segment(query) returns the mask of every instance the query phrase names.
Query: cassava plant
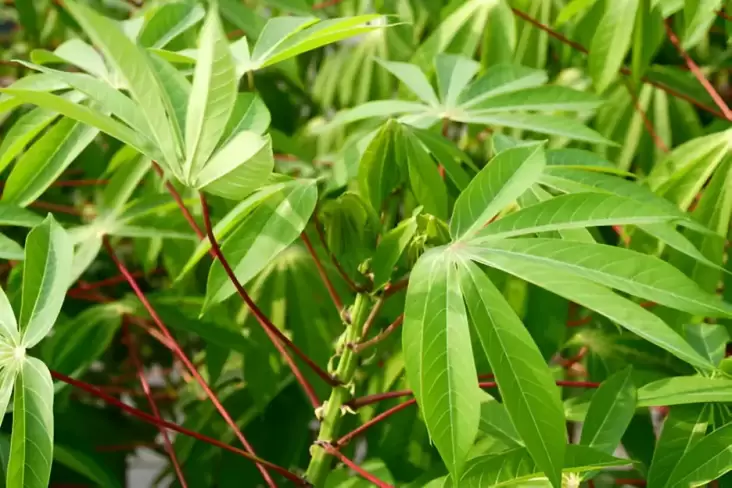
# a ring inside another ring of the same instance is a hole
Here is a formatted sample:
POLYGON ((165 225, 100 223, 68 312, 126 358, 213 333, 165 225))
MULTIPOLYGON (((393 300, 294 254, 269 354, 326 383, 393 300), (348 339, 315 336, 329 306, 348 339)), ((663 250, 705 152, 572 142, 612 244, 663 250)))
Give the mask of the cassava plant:
POLYGON ((0 168, 4 175, 0 206, 0 422, 0 462, 8 488, 59 486, 345 487, 642 486, 659 487, 732 486, 732 365, 726 355, 732 324, 732 269, 727 253, 732 215, 732 111, 727 107, 732 1, 648 0, 250 0, 173 1, 15 0, 0 6, 0 168), (159 471, 141 481, 139 453, 159 455, 159 471))

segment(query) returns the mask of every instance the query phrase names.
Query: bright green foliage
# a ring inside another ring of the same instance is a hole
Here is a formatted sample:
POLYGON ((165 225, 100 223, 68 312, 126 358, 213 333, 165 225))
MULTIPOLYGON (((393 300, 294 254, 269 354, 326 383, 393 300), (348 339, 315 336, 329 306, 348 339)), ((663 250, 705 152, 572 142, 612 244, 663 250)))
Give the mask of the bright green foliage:
POLYGON ((663 488, 729 484, 732 474, 732 361, 727 357, 732 327, 732 160, 728 77, 732 2, 719 0, 393 0, 372 1, 257 0, 17 1, 0 5, 0 466, 7 487, 121 486, 138 465, 127 446, 147 446, 165 454, 152 486, 469 487, 518 486, 607 487, 625 484, 663 488))

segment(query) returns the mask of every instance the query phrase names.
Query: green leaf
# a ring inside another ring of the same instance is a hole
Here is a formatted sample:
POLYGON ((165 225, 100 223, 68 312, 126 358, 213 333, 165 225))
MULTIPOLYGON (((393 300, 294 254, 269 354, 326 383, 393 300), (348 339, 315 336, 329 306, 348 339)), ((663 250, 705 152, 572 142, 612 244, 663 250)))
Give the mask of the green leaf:
POLYGON ((22 27, 25 31, 29 39, 33 43, 37 43, 39 40, 39 36, 38 15, 34 4, 34 0, 19 0, 13 4, 17 10, 19 20, 22 27))
POLYGON ((524 447, 524 442, 519 435, 512 422, 505 405, 499 402, 487 393, 483 392, 481 406, 480 424, 479 427, 481 432, 497 438, 509 446, 516 447, 524 447))
MULTIPOLYGON (((0 425, 2 424, 10 401, 17 374, 17 369, 15 365, 5 363, 0 371, 0 425)), ((7 352, 12 355, 13 351, 11 350, 7 352)), ((8 346, 2 345, 3 349, 8 346)), ((12 362, 12 359, 7 360, 12 362)))
POLYGON ((493 370, 500 393, 512 422, 538 466, 547 476, 554 486, 561 486, 561 472, 566 443, 565 421, 558 388, 538 348, 520 320, 504 297, 477 265, 464 260, 460 265, 460 286, 470 313, 470 318, 493 370))
POLYGON ((270 135, 262 136, 250 131, 242 131, 237 134, 224 146, 215 153, 196 176, 195 187, 204 191, 210 193, 234 200, 239 200, 260 187, 266 182, 274 167, 274 161, 270 135))
POLYGON ((296 17, 276 17, 268 20, 263 29, 252 52, 251 58, 257 64, 261 64, 273 53, 275 49, 289 37, 302 30, 318 22, 318 19, 314 17, 296 17))
MULTIPOLYGON (((370 482, 358 477, 354 477, 349 469, 344 466, 333 469, 326 480, 324 488, 370 488, 373 486, 370 482)), ((367 472, 376 477, 384 483, 394 483, 393 477, 390 472, 387 465, 381 459, 368 459, 358 465, 367 472)))
POLYGON ((162 5, 153 11, 152 15, 148 18, 138 36, 138 43, 144 47, 153 48, 163 48, 174 39, 194 26, 205 17, 205 10, 199 5, 186 2, 173 2, 162 5))
MULTIPOLYGON (((244 199, 238 204, 222 219, 214 226, 213 231, 217 241, 222 242, 227 235, 237 228, 238 224, 259 206, 264 201, 269 197, 289 186, 299 186, 297 180, 285 183, 277 183, 263 187, 244 199)), ((199 261, 210 251, 211 247, 210 243, 207 239, 200 241, 196 249, 184 266, 178 278, 178 280, 192 270, 199 261)))
POLYGON ((3 171, 23 149, 45 129, 50 124, 55 120, 58 114, 41 108, 36 108, 23 115, 10 128, 0 144, 0 171, 3 171))
POLYGON ((679 218, 678 212, 649 203, 641 202, 625 197, 599 193, 573 193, 552 198, 523 208, 489 224, 478 232, 472 241, 479 242, 550 231, 616 225, 633 225, 657 223, 679 218))
POLYGON ((732 402, 732 380, 725 378, 713 378, 698 376, 680 376, 662 379, 645 385, 638 390, 638 406, 643 407, 673 405, 712 402, 732 402))
POLYGON ((602 105, 603 100, 591 93, 578 91, 559 85, 549 85, 545 86, 534 87, 483 97, 482 102, 470 104, 470 113, 477 115, 483 115, 498 112, 504 112, 520 110, 541 111, 553 112, 558 111, 591 111, 602 105))
POLYGON ((442 220, 447 220, 448 208, 448 201, 447 190, 436 166, 432 159, 426 151, 417 137, 405 130, 402 137, 394 142, 405 146, 407 163, 411 190, 414 194, 418 203, 424 207, 425 212, 435 216, 442 220))
POLYGON ((452 116, 451 120, 465 123, 521 129, 549 135, 564 137, 575 140, 600 144, 615 144, 594 130, 589 128, 580 121, 555 115, 516 113, 498 113, 464 112, 452 116))
POLYGON ((466 57, 445 54, 441 54, 435 58, 435 68, 440 95, 440 99, 445 107, 457 107, 459 97, 470 81, 476 74, 480 68, 480 64, 466 57))
POLYGON ((4 235, 5 234, 0 234, 0 259, 12 260, 16 260, 21 261, 24 259, 24 252, 22 247, 18 243, 4 235))
POLYGON ((55 49, 52 54, 40 49, 34 50, 31 54, 31 61, 38 64, 51 64, 60 63, 73 65, 101 79, 111 83, 111 77, 106 65, 101 55, 90 45, 80 39, 70 39, 65 41, 55 49))
POLYGON ((384 124, 369 144, 362 156, 358 170, 358 181, 361 194, 369 200, 374 210, 379 211, 384 201, 391 192, 400 182, 400 171, 398 167, 397 151, 402 148, 398 144, 405 144, 398 136, 400 128, 397 122, 390 120, 384 124))
POLYGON ((471 248, 463 251, 478 262, 507 272, 599 313, 652 343, 670 352, 676 356, 694 366, 704 370, 711 370, 714 366, 701 356, 676 332, 658 317, 633 302, 619 296, 607 288, 563 270, 559 267, 549 266, 538 260, 523 260, 516 257, 481 250, 477 248, 471 248))
POLYGON ((2 197, 3 201, 23 207, 27 206, 38 198, 63 172, 94 139, 98 135, 98 130, 71 119, 63 118, 47 132, 21 157, 8 178, 2 197))
POLYGON ((200 44, 186 120, 185 134, 186 160, 183 172, 190 183, 197 178, 211 156, 223 134, 236 100, 237 85, 234 63, 217 11, 211 9, 202 29, 199 42, 200 44))
POLYGON ((647 479, 650 486, 666 486, 671 474, 681 458, 705 435, 710 417, 710 405, 678 405, 671 407, 663 425, 660 436, 657 442, 647 479))
POLYGON ((508 205, 514 201, 539 178, 545 163, 543 145, 538 142, 503 151, 490 160, 460 195, 456 201, 450 224, 450 233, 453 239, 462 239, 470 237, 508 205))
POLYGON ((298 26, 294 29, 278 29, 269 33, 269 40, 277 40, 272 47, 261 50, 267 54, 259 57, 258 54, 262 40, 269 24, 280 19, 271 19, 262 33, 252 54, 252 58, 256 69, 263 68, 281 62, 305 52, 345 39, 383 28, 375 20, 384 18, 376 13, 351 17, 326 19, 317 23, 317 19, 303 19, 303 24, 298 26))
POLYGON ((54 393, 52 380, 48 369, 42 361, 31 357, 25 357, 16 380, 14 391, 13 423, 11 438, 10 456, 7 472, 7 485, 12 488, 46 488, 49 482, 53 452, 54 421, 53 412, 54 393))
POLYGON ((378 100, 367 102, 356 107, 338 112, 328 123, 321 127, 312 129, 316 133, 321 133, 349 123, 374 117, 384 118, 396 115, 414 113, 418 114, 427 111, 428 107, 419 102, 396 100, 378 100))
MULTIPOLYGON (((286 187, 265 203, 256 208, 223 243, 222 251, 227 258, 240 282, 244 285, 266 267, 268 263, 293 242, 304 229, 315 207, 317 199, 317 188, 315 180, 298 180, 298 184, 290 187, 286 187)), ((224 300, 236 292, 219 261, 215 261, 212 265, 208 276, 206 297, 204 311, 211 306, 224 300)))
MULTIPOLYGON (((458 483, 448 482, 447 487, 476 488, 517 485, 522 486, 530 486, 537 482, 541 484, 542 473, 525 448, 518 448, 496 455, 479 456, 471 460, 467 466, 465 472, 458 483)), ((630 464, 630 460, 617 458, 597 450, 585 446, 575 445, 567 445, 567 457, 562 464, 564 473, 580 473, 605 468, 617 467, 630 464)))
POLYGON ((260 135, 263 135, 269 126, 271 121, 271 116, 269 111, 264 103, 259 96, 251 92, 237 93, 237 98, 233 110, 223 134, 222 139, 224 145, 242 131, 250 131, 260 135))
POLYGON ((725 358, 727 344, 730 340, 729 332, 725 326, 717 324, 698 323, 700 324, 685 324, 684 329, 684 334, 687 340, 700 354, 708 359, 712 364, 717 365, 725 358))
POLYGON ((637 393, 631 377, 632 366, 622 371, 617 373, 603 382, 594 394, 582 428, 580 443, 609 454, 614 453, 618 446, 635 412, 637 398, 637 393))
POLYGON ((12 89, 0 89, 1 92, 10 94, 20 100, 34 104, 40 107, 58 112, 68 117, 96 128, 125 143, 134 147, 139 151, 155 160, 160 160, 158 150, 152 146, 145 137, 110 117, 94 109, 78 104, 59 96, 44 92, 36 91, 17 90, 12 89))
POLYGON ((162 159, 171 167, 176 166, 181 149, 177 147, 166 112, 160 88, 150 64, 149 57, 124 34, 112 20, 101 15, 89 7, 80 5, 73 1, 66 1, 64 4, 95 45, 101 50, 107 61, 124 82, 132 97, 138 104, 147 121, 147 128, 150 132, 164 158, 152 158, 162 159))
POLYGON ((439 248, 428 251, 420 258, 411 273, 405 306, 402 340, 408 382, 421 409, 431 438, 452 476, 459 479, 471 447, 477 434, 479 425, 481 393, 477 384, 477 374, 472 352, 467 314, 459 289, 459 278, 454 264, 448 251, 439 248))
POLYGON ((496 241, 485 241, 480 244, 482 256, 500 254, 506 258, 527 263, 540 263, 548 268, 554 268, 558 271, 572 274, 590 281, 677 309, 700 315, 721 316, 731 316, 732 307, 713 295, 707 293, 681 272, 661 259, 624 248, 602 244, 543 238, 522 238, 496 241))
POLYGON ((0 336, 2 336, 4 342, 8 344, 18 344, 20 341, 20 335, 18 326, 12 306, 7 296, 2 288, 0 288, 0 336))
POLYGON ((498 64, 487 69, 486 73, 471 83, 463 92, 460 97, 460 104, 463 109, 468 109, 490 97, 495 97, 520 90, 539 86, 545 83, 548 78, 545 71, 512 64, 498 64))
POLYGON ((665 486, 670 488, 696 486, 705 485, 732 470, 732 452, 730 448, 732 441, 732 422, 715 430, 697 442, 687 450, 675 466, 668 479, 665 486))
POLYGON ((8 203, 0 202, 0 225, 27 227, 33 227, 40 224, 43 219, 33 212, 21 207, 8 203))
POLYGON ((166 109, 170 115, 169 120, 173 128, 174 135, 179 146, 183 148, 184 142, 184 138, 183 131, 186 126, 186 119, 191 90, 191 85, 186 76, 165 59, 152 54, 149 58, 156 78, 160 84, 161 88, 161 92, 166 109))
POLYGON ((373 274, 373 288, 377 290, 383 287, 390 280, 393 269, 404 251, 416 232, 418 227, 415 216, 405 220, 385 234, 384 234, 377 247, 373 257, 371 267, 373 274))
POLYGON ((634 23, 628 19, 634 19, 639 0, 620 0, 618 1, 604 2, 605 10, 593 36, 589 51, 588 66, 589 71, 598 92, 603 92, 615 79, 630 46, 634 23))
POLYGON ((697 2, 684 2, 684 13, 683 17, 685 22, 683 39, 683 47, 686 49, 691 49, 703 41, 707 35, 710 28, 717 16, 717 12, 722 8, 723 0, 701 0, 697 2))
POLYGON ((71 242, 65 230, 49 215, 42 224, 32 230, 27 237, 25 247, 25 261, 23 269, 22 301, 19 324, 22 335, 22 345, 27 349, 31 348, 45 337, 52 328, 62 306, 69 283, 73 251, 71 242))
POLYGON ((440 103, 431 84, 423 72, 415 65, 407 63, 388 61, 377 59, 378 63, 394 75, 403 83, 421 100, 430 106, 437 107, 440 103))
POLYGON ((107 467, 99 464, 94 458, 78 450, 66 446, 55 444, 53 454, 54 461, 59 463, 81 474, 91 481, 101 486, 112 488, 121 488, 121 483, 110 474, 107 467))

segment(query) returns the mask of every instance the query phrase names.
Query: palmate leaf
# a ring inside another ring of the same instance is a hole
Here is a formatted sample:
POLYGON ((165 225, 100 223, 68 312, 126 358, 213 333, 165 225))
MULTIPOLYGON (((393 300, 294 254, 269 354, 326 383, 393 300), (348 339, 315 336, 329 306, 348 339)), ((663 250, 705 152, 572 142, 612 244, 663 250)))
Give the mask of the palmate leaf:
POLYGON ((636 409, 637 393, 631 377, 632 367, 617 373, 603 382, 593 396, 583 425, 580 444, 591 447, 608 454, 614 453, 631 421, 636 409))
POLYGON ((703 291, 691 280, 671 265, 658 258, 619 247, 601 244, 542 238, 522 238, 492 241, 483 241, 480 245, 482 257, 497 254, 509 259, 526 264, 537 263, 560 272, 570 273, 584 279, 677 309, 687 311, 694 314, 727 317, 732 315, 732 307, 715 296, 703 291))
MULTIPOLYGON (((495 455, 478 456, 469 462, 463 475, 457 484, 449 480, 442 487, 477 488, 524 485, 530 486, 535 483, 541 483, 542 472, 525 448, 517 448, 495 455)), ((568 445, 566 455, 562 465, 562 470, 567 476, 609 467, 617 467, 630 464, 630 460, 617 458, 589 447, 578 445, 568 445)))
POLYGON ((431 84, 425 75, 416 65, 408 63, 378 60, 379 64, 389 71, 403 83, 423 102, 430 106, 438 107, 440 103, 431 84))
POLYGON ((465 57, 445 54, 441 54, 435 58, 435 68, 440 99, 445 106, 450 107, 457 106, 459 96, 477 73, 480 68, 480 64, 472 60, 465 57))
POLYGON ((478 262, 507 272, 603 315, 641 337, 668 351, 690 364, 703 370, 713 370, 713 365, 693 348, 676 332, 660 318, 631 301, 621 297, 605 287, 561 268, 548 265, 538 260, 527 260, 474 247, 461 249, 465 255, 478 262))
POLYGON ((69 64, 77 67, 86 72, 108 82, 112 79, 102 56, 90 45, 80 39, 70 39, 65 41, 54 50, 53 53, 40 49, 33 50, 30 57, 32 62, 38 64, 69 64))
POLYGON ((45 488, 49 483, 53 450, 54 425, 53 408, 54 393, 52 380, 48 369, 42 361, 27 356, 22 362, 16 380, 14 391, 13 422, 10 451, 7 472, 7 486, 14 487, 45 488))
POLYGON ((543 145, 539 143, 533 143, 503 151, 490 160, 460 195, 456 201, 450 224, 450 233, 453 239, 462 239, 469 238, 505 207, 514 201, 540 177, 545 163, 543 145))
POLYGON ((164 158, 159 157, 171 167, 175 166, 182 149, 178 147, 169 123, 160 87, 152 70, 148 56, 126 36, 112 20, 105 17, 88 7, 80 5, 73 1, 63 3, 92 41, 102 52, 106 60, 122 78, 133 99, 138 103, 147 121, 147 125, 164 158))
POLYGON ((648 483, 652 486, 665 486, 680 459, 705 435, 710 417, 710 405, 678 405, 671 407, 663 425, 662 431, 657 443, 648 475, 648 483))
POLYGON ((475 264, 468 261, 460 261, 460 286, 470 314, 470 318, 493 370, 502 398, 512 422, 538 466, 547 476, 554 486, 561 486, 561 472, 566 443, 565 422, 558 389, 548 368, 535 343, 507 301, 486 275, 475 264))
MULTIPOLYGON (((222 244, 222 251, 226 256, 240 282, 244 285, 267 266, 269 262, 293 242, 304 229, 315 207, 317 199, 317 188, 315 180, 297 180, 297 184, 285 187, 267 202, 256 208, 222 244)), ((233 294, 235 290, 220 263, 216 260, 212 265, 208 276, 206 298, 204 305, 204 311, 211 306, 224 300, 233 294)))
POLYGON ((22 345, 27 349, 32 347, 45 337, 52 327, 61 308, 69 282, 72 258, 72 244, 65 230, 49 215, 40 226, 34 228, 27 236, 25 248, 25 260, 23 271, 22 302, 19 323, 22 336, 22 345))
POLYGON ((183 2, 172 2, 160 6, 152 12, 141 29, 137 39, 139 44, 146 47, 157 48, 163 48, 174 39, 194 26, 205 17, 205 11, 200 5, 183 2))
POLYGON ((477 382, 477 374, 472 353, 467 313, 460 292, 459 275, 451 255, 448 251, 438 248, 429 251, 420 258, 412 271, 407 294, 402 335, 402 340, 407 378, 422 412, 431 438, 452 476, 459 478, 478 431, 481 395, 477 382))

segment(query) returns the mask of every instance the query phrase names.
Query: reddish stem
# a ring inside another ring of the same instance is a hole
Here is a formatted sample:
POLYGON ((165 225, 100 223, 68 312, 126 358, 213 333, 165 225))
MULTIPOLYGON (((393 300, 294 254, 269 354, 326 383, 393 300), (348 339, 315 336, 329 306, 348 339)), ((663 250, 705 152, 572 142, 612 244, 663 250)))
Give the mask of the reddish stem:
POLYGON ((366 480, 373 484, 378 488, 394 488, 393 486, 379 479, 366 471, 344 455, 330 444, 322 441, 316 441, 316 444, 323 448, 325 452, 337 458, 353 471, 366 480))
POLYGON ((416 403, 416 399, 410 399, 385 411, 357 428, 349 433, 343 436, 335 442, 335 446, 338 448, 342 447, 349 443, 352 439, 361 434, 375 424, 404 409, 416 403))
POLYGON ((211 438, 168 421, 155 418, 154 416, 130 406, 97 388, 97 387, 75 379, 55 371, 51 371, 52 377, 56 379, 88 393, 116 407, 145 422, 168 429, 237 454, 241 456, 280 474, 300 486, 310 486, 307 482, 284 468, 262 459, 243 450, 224 443, 216 439, 211 438))
POLYGON ((720 17, 727 21, 732 21, 732 17, 729 15, 723 10, 718 10, 717 13, 720 17))
POLYGON ((342 2, 344 0, 327 0, 313 5, 311 9, 316 10, 321 9, 336 5, 342 2))
MULTIPOLYGON (((126 278, 122 275, 119 275, 91 283, 80 281, 78 286, 69 290, 69 294, 89 292, 101 288, 115 285, 126 282, 126 278)), ((147 275, 141 271, 136 271, 131 274, 136 278, 143 278, 147 275)), ((157 270, 154 272, 163 271, 161 270, 157 270)))
POLYGON ((318 366, 296 346, 270 321, 253 301, 239 281, 230 265, 223 254, 213 232, 213 227, 211 222, 209 208, 204 194, 200 192, 200 198, 205 227, 211 247, 211 251, 222 266, 240 296, 247 305, 272 342, 289 365, 294 375, 305 391, 313 406, 318 407, 320 403, 314 390, 287 352, 282 343, 289 347, 321 377, 330 385, 334 387, 337 383, 332 377, 318 366))
POLYGON ((344 308, 343 303, 327 273, 314 248, 309 238, 304 231, 300 236, 315 264, 318 272, 339 314, 343 314, 344 308))
POLYGON ((71 215, 77 216, 81 216, 81 211, 75 207, 63 205, 40 201, 33 201, 29 206, 34 208, 71 215))
POLYGON ((670 26, 670 21, 666 18, 665 23, 666 31, 668 38, 685 61, 689 69, 695 77, 704 88, 721 111, 724 116, 728 121, 732 121, 732 112, 719 94, 704 75, 699 67, 691 58, 681 45, 680 41, 670 26))
POLYGON ((391 284, 387 284, 384 290, 384 297, 387 298, 395 294, 408 286, 409 282, 408 277, 391 284))
MULTIPOLYGON (((107 238, 104 238, 104 245, 108 253, 117 266, 119 270, 126 278, 130 286, 149 314, 154 322, 169 342, 172 347, 172 351, 185 366, 193 376, 212 402, 217 410, 234 432, 236 436, 248 452, 254 456, 255 454, 251 446, 238 428, 233 420, 214 393, 182 350, 140 288, 135 279, 127 268, 119 259, 110 244, 107 238)), ((257 466, 266 482, 271 488, 276 486, 266 469, 259 463, 257 466)))
MULTIPOLYGON (((402 313, 395 321, 382 331, 376 336, 369 340, 354 345, 353 349, 355 353, 359 353, 365 349, 379 343, 385 339, 395 331, 403 322, 404 316, 402 313)), ((364 333, 361 337, 365 337, 364 333)))
MULTIPOLYGON (((141 362, 138 353, 137 348, 132 335, 129 331, 127 323, 123 321, 122 329, 124 340, 127 344, 130 356, 135 367, 142 388, 154 417, 159 420, 162 420, 158 407, 154 399, 141 362)), ((187 484, 166 428, 157 426, 163 438, 165 449, 169 456, 177 477, 182 487, 187 488, 187 484)))

